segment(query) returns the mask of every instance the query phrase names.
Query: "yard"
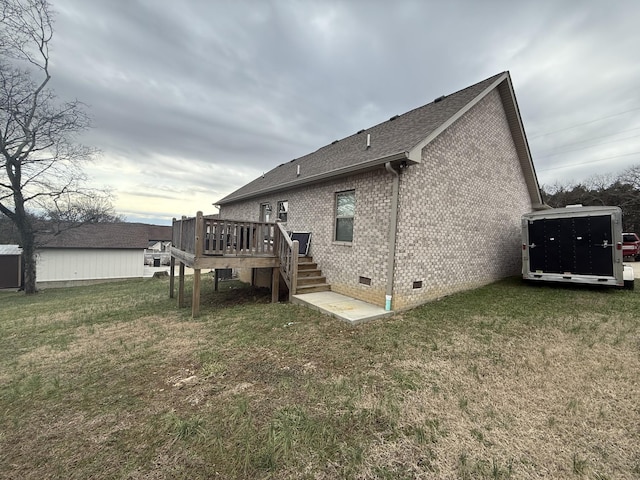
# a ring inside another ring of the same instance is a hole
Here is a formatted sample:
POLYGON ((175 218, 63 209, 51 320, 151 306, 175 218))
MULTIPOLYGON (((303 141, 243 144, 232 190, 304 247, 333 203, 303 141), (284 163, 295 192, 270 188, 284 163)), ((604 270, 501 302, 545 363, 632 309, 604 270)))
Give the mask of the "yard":
POLYGON ((553 478, 640 479, 640 292, 558 286, 525 286, 516 278, 447 298, 387 319, 353 327, 293 304, 269 304, 270 293, 233 282, 221 282, 221 291, 215 294, 207 277, 201 317, 191 320, 189 309, 178 310, 168 295, 168 279, 140 280, 42 292, 36 296, 0 291, 0 478, 31 479, 56 478, 121 478, 396 479, 400 478, 491 479, 553 478))

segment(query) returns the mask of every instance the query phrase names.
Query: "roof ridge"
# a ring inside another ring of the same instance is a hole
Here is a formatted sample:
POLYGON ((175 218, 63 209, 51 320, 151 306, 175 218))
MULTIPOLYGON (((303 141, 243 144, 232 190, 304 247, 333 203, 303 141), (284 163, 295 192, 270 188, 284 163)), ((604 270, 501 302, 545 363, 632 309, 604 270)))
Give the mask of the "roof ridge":
MULTIPOLYGON (((441 96, 437 97, 429 103, 413 108, 413 109, 395 116, 404 116, 417 110, 422 109, 432 104, 437 103, 436 100, 440 101, 461 93, 468 90, 478 86, 479 85, 493 79, 495 79, 509 71, 504 71, 497 74, 493 75, 471 85, 448 94, 444 94, 441 96)), ((389 120, 386 121, 381 123, 387 123, 389 120)))
MULTIPOLYGON (((328 147, 347 139, 382 125, 386 124, 391 121, 394 121, 401 117, 405 117, 409 114, 425 108, 432 104, 437 103, 436 100, 441 99, 446 99, 453 96, 473 88, 481 84, 497 78, 509 71, 504 71, 497 74, 493 75, 471 85, 458 90, 454 92, 437 97, 429 103, 424 104, 402 113, 391 116, 390 118, 366 128, 360 130, 352 134, 331 142, 320 147, 314 151, 293 160, 297 160, 312 154, 323 148, 328 147)), ((292 162, 288 161, 277 166, 285 165, 292 162)))

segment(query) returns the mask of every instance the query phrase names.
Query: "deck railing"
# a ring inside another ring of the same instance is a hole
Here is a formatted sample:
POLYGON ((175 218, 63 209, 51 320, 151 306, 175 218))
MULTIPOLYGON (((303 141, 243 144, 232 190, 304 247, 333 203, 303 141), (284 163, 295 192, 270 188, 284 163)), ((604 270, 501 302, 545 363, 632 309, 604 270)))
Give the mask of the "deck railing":
POLYGON ((291 240, 281 223, 277 223, 278 240, 278 256, 280 259, 280 271, 289 289, 289 300, 296 293, 298 269, 299 240, 291 240))
POLYGON ((203 256, 245 256, 278 257, 280 261, 280 271, 289 291, 290 297, 296 293, 298 270, 299 241, 291 239, 281 223, 237 221, 217 218, 217 216, 205 216, 199 211, 196 217, 173 220, 172 247, 195 256, 197 258, 203 256))
POLYGON ((280 233, 275 224, 267 222, 251 222, 220 219, 215 216, 204 216, 199 211, 196 217, 173 220, 172 246, 182 251, 198 256, 205 255, 260 256, 276 256, 278 252, 278 242, 280 233))

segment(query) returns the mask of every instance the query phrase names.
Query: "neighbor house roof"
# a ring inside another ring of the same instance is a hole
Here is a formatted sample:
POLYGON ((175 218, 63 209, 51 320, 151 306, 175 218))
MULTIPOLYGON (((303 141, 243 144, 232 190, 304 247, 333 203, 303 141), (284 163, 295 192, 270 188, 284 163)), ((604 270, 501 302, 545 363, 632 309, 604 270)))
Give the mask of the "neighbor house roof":
POLYGON ((278 166, 215 203, 221 205, 322 181, 362 171, 378 168, 388 162, 421 163, 421 149, 435 138, 495 88, 499 90, 533 204, 542 204, 538 184, 512 86, 509 73, 503 72, 450 95, 442 96, 430 103, 401 115, 397 115, 384 122, 327 145, 314 152, 278 166))
POLYGON ((137 223, 93 223, 65 229, 57 235, 50 233, 39 234, 38 243, 44 248, 126 249, 143 249, 147 248, 150 240, 157 241, 170 241, 172 236, 172 227, 137 223))

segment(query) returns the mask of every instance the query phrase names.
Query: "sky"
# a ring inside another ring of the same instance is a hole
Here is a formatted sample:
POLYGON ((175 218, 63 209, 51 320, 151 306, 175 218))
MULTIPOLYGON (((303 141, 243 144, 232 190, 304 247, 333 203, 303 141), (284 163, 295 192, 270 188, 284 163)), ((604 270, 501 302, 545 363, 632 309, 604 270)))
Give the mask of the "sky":
POLYGON ((52 87, 62 100, 78 99, 86 104, 94 126, 80 138, 82 142, 102 152, 86 169, 94 186, 112 189, 115 210, 129 221, 168 224, 174 216, 216 213, 213 203, 270 169, 340 139, 506 70, 510 72, 540 185, 585 181, 595 175, 616 174, 640 162, 640 2, 633 0, 531 1, 473 0, 229 1, 203 0, 51 0, 56 17, 51 56, 52 87))

